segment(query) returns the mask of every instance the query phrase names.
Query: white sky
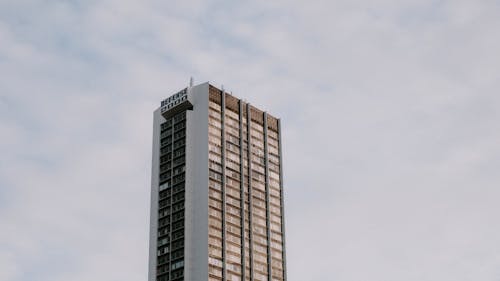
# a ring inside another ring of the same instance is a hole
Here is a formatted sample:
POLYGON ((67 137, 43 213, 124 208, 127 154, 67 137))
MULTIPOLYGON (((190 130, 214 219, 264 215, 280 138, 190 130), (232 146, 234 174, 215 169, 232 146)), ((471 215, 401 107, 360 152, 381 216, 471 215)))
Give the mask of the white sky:
POLYGON ((191 75, 199 82, 210 81, 283 119, 288 269, 289 281, 500 281, 500 1, 425 0, 336 1, 130 1, 120 0, 84 1, 0 0, 0 281, 31 281, 146 280, 147 262, 152 113, 161 100, 186 86, 191 75))

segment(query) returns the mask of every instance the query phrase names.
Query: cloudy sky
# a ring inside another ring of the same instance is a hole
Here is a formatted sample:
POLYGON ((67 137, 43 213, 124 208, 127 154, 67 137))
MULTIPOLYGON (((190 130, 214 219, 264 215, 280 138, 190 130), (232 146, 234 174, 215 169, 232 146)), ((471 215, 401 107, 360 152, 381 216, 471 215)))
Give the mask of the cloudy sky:
POLYGON ((152 113, 162 99, 186 86, 191 75, 198 82, 210 81, 283 119, 289 281, 500 281, 500 1, 447 0, 217 1, 154 1, 94 0, 84 1, 0 0, 0 281, 30 281, 147 280, 147 262, 152 113))

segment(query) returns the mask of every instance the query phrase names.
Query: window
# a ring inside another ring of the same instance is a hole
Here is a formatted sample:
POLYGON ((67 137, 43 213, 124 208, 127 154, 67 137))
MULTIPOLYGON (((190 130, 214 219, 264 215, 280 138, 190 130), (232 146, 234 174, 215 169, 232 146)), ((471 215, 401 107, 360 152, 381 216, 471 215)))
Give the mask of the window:
POLYGON ((184 266, 184 261, 181 261, 177 262, 173 264, 172 263, 171 269, 173 270, 184 266))

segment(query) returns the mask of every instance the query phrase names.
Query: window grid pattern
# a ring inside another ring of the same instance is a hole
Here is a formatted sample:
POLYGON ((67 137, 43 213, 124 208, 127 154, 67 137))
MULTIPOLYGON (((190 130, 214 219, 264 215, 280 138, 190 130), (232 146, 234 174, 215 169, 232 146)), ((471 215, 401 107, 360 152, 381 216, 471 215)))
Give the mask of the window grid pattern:
POLYGON ((223 279, 223 232, 222 223, 223 219, 222 168, 222 124, 221 105, 211 101, 209 103, 209 137, 208 135, 209 143, 209 203, 208 218, 209 232, 209 247, 208 252, 209 280, 214 281, 223 279))
POLYGON ((160 143, 160 160, 159 191, 158 228, 156 281, 179 281, 184 280, 184 215, 185 193, 185 174, 186 112, 184 111, 173 116, 167 119, 161 124, 160 143))
POLYGON ((225 98, 235 99, 227 94, 221 95, 219 90, 219 98, 210 98, 208 123, 209 129, 209 259, 209 280, 237 280, 282 281, 286 280, 284 264, 284 251, 282 204, 281 169, 279 128, 267 124, 268 116, 264 113, 258 111, 237 99, 237 106, 231 106, 230 100, 226 103, 225 98))

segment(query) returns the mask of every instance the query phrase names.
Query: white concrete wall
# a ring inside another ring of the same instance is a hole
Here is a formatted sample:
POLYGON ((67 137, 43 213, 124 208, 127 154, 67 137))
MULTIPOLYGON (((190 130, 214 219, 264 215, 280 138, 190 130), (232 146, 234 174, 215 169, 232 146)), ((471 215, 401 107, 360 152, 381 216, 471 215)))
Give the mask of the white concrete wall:
POLYGON ((150 230, 149 253, 148 281, 155 281, 156 277, 157 247, 157 235, 158 227, 157 229, 158 217, 158 199, 159 177, 160 132, 160 124, 166 120, 161 116, 159 108, 154 111, 153 124, 153 146, 152 161, 151 184, 151 195, 150 218, 150 230))
MULTIPOLYGON (((193 105, 193 110, 188 110, 186 116, 186 147, 185 216, 185 280, 196 281, 208 281, 208 114, 209 86, 208 82, 188 88, 188 99, 193 105)), ((166 120, 161 115, 159 108, 154 112, 153 133, 153 148, 151 192, 150 231, 148 280, 155 281, 156 277, 157 249, 158 198, 159 174, 160 134, 160 124, 166 120)))
POLYGON ((188 90, 188 98, 193 105, 193 111, 187 111, 187 122, 186 126, 187 130, 186 149, 186 184, 185 219, 185 280, 194 281, 204 281, 208 280, 208 115, 209 85, 208 82, 193 87, 188 90))

